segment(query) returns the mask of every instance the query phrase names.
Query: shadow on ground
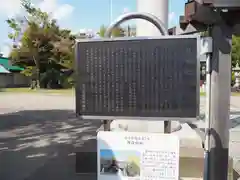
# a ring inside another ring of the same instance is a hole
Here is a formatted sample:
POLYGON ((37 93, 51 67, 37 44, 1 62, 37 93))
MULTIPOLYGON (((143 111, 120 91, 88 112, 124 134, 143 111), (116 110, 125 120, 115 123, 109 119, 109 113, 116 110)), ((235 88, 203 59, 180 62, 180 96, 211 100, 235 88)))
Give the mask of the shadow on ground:
POLYGON ((95 143, 91 145, 85 146, 91 141, 95 141, 96 131, 100 126, 100 122, 87 122, 76 119, 73 111, 63 110, 35 110, 31 111, 22 111, 14 113, 4 114, 0 114, 0 174, 1 180, 50 180, 55 179, 60 180, 91 179, 96 179, 92 177, 82 177, 75 174, 75 163, 76 159, 75 152, 79 152, 88 151, 92 152, 96 150, 95 143))

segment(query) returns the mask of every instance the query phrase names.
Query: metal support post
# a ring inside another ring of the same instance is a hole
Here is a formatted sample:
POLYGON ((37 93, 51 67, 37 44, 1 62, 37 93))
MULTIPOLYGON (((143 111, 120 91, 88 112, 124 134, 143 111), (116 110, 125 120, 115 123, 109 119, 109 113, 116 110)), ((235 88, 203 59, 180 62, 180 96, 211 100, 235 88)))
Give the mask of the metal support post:
POLYGON ((111 121, 105 120, 103 120, 103 123, 104 131, 110 131, 110 127, 111 121))
POLYGON ((224 23, 213 26, 211 31, 213 42, 212 70, 211 77, 211 91, 210 104, 211 102, 210 111, 210 132, 209 151, 210 149, 209 158, 209 180, 227 180, 228 176, 228 163, 229 141, 229 106, 230 102, 231 70, 231 64, 232 32, 232 28, 224 23))
POLYGON ((210 144, 210 129, 211 127, 210 120, 209 116, 210 118, 211 96, 211 60, 211 55, 209 52, 206 57, 206 104, 205 121, 205 126, 206 124, 205 131, 205 147, 204 145, 205 149, 204 164, 204 180, 209 180, 209 170, 210 172, 209 165, 209 156, 210 148, 209 150, 210 144))
POLYGON ((170 134, 171 132, 171 121, 164 121, 164 133, 166 134, 170 134))

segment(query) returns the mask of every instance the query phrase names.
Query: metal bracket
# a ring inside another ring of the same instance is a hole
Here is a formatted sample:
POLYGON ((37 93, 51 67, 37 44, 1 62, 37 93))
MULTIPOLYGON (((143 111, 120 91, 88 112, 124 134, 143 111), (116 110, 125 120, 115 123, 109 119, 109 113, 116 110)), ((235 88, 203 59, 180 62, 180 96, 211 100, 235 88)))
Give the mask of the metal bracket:
POLYGON ((201 50, 200 55, 208 54, 213 52, 213 41, 211 37, 202 37, 200 43, 201 41, 201 50))

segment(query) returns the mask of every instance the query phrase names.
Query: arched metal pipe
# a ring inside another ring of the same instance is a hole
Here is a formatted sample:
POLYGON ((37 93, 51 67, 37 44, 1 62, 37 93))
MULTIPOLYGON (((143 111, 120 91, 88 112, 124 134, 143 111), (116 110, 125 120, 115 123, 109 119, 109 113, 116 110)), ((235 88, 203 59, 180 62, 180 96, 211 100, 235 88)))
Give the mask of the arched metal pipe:
POLYGON ((122 23, 126 21, 136 19, 140 19, 145 20, 151 23, 156 26, 162 35, 168 35, 168 31, 164 26, 164 24, 160 19, 153 15, 148 13, 132 12, 134 13, 129 13, 122 15, 118 18, 110 25, 106 31, 104 36, 107 37, 111 37, 111 36, 113 29, 117 27, 122 23))

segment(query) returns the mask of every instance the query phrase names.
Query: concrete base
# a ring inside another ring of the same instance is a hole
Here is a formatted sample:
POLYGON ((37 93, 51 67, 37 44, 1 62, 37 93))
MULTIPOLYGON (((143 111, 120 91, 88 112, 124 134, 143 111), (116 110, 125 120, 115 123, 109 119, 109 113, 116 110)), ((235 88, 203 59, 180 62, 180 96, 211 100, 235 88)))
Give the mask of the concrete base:
MULTIPOLYGON (((130 120, 132 121, 126 120, 113 120, 110 126, 110 130, 113 131, 119 131, 138 132, 144 132, 159 133, 163 133, 164 131, 164 122, 162 121, 156 122, 158 121, 146 121, 130 120)), ((177 121, 171 121, 171 132, 175 132, 181 130, 181 124, 177 121)))
MULTIPOLYGON (((203 179, 204 163, 204 153, 203 149, 195 148, 191 148, 181 147, 180 150, 180 179, 184 179, 182 180, 189 179, 203 179)), ((235 180, 233 177, 233 160, 230 156, 229 158, 229 163, 228 176, 228 180, 235 180)))
MULTIPOLYGON (((203 179, 204 161, 204 150, 202 146, 202 139, 189 125, 185 123, 181 124, 175 121, 172 124, 172 133, 178 136, 180 140, 180 179, 186 180, 189 179, 203 179)), ((163 133, 164 122, 160 121, 159 122, 139 121, 116 120, 112 122, 110 127, 111 131, 121 131, 140 132, 163 133)), ((229 180, 233 180, 233 162, 231 157, 229 163, 229 180)))

